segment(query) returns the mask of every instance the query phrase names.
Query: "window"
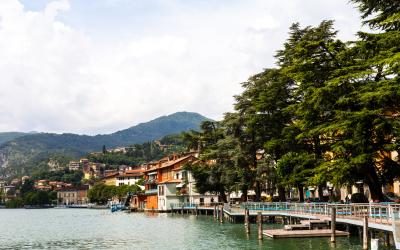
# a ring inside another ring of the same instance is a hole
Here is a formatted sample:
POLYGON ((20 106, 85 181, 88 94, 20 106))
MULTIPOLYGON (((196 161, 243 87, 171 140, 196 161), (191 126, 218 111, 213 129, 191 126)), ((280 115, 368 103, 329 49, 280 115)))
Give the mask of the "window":
POLYGON ((164 186, 159 186, 159 195, 162 196, 164 195, 164 186))

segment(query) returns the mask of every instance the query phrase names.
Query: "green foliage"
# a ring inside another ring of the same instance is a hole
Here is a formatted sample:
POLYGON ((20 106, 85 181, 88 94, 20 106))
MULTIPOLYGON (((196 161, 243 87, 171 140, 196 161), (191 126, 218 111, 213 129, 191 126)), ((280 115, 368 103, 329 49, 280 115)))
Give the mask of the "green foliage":
POLYGON ((82 171, 76 170, 78 171, 71 171, 67 169, 59 171, 49 171, 43 170, 35 171, 32 175, 31 179, 35 180, 39 180, 44 179, 51 181, 60 181, 68 183, 73 183, 71 184, 77 185, 81 183, 83 176, 83 175, 82 171))
POLYGON ((20 195, 23 196, 27 193, 33 191, 34 189, 34 181, 32 179, 29 179, 25 180, 23 184, 21 186, 20 191, 20 195))
POLYGON ((300 195, 304 186, 317 185, 321 196, 322 187, 328 182, 339 186, 345 184, 350 186, 361 179, 368 185, 373 200, 383 200, 382 185, 389 184, 400 177, 400 160, 391 157, 391 152, 399 153, 400 122, 399 118, 400 108, 400 2, 396 0, 351 0, 359 6, 365 24, 380 31, 372 34, 360 32, 358 40, 345 43, 336 38, 337 31, 333 28, 333 21, 323 21, 315 27, 310 26, 303 28, 297 22, 290 27, 289 37, 276 55, 278 68, 268 69, 252 77, 242 85, 244 92, 235 97, 235 113, 227 113, 217 129, 210 124, 204 124, 201 132, 185 133, 183 136, 190 148, 200 149, 203 162, 191 167, 195 178, 203 183, 200 190, 215 190, 218 183, 220 192, 229 190, 235 182, 245 192, 249 187, 256 191, 256 200, 263 187, 261 183, 268 183, 268 187, 276 187, 281 191, 286 187, 298 187, 300 195), (260 154, 264 158, 255 160, 260 154))
POLYGON ((6 202, 5 204, 6 208, 19 208, 23 207, 24 203, 23 205, 23 201, 22 199, 17 197, 17 198, 12 199, 7 201, 6 202))
POLYGON ((185 169, 192 171, 192 174, 196 180, 196 188, 199 193, 211 192, 219 194, 222 200, 226 201, 225 193, 231 189, 235 183, 234 163, 232 158, 233 156, 231 149, 233 144, 226 141, 221 124, 217 122, 207 121, 201 124, 202 132, 195 132, 187 133, 183 136, 186 140, 190 140, 189 145, 193 142, 193 146, 202 148, 202 153, 200 156, 201 161, 197 162, 196 164, 186 165, 185 169))
POLYGON ((90 201, 90 202, 94 202, 100 204, 105 204, 110 200, 114 198, 119 198, 117 199, 121 200, 129 194, 135 194, 141 191, 140 187, 136 185, 128 186, 129 185, 115 186, 108 186, 103 183, 99 182, 98 181, 88 192, 88 197, 90 201))
POLYGON ((48 191, 34 190, 27 193, 23 195, 23 201, 24 205, 40 206, 47 205, 51 203, 51 199, 48 191))
POLYGON ((89 154, 87 157, 90 162, 101 163, 103 163, 109 165, 135 165, 140 164, 140 160, 134 157, 127 155, 123 153, 117 152, 118 153, 94 154, 89 154))
POLYGON ((19 137, 21 137, 29 134, 30 133, 14 132, 1 132, 0 135, 0 145, 6 142, 10 141, 19 137))

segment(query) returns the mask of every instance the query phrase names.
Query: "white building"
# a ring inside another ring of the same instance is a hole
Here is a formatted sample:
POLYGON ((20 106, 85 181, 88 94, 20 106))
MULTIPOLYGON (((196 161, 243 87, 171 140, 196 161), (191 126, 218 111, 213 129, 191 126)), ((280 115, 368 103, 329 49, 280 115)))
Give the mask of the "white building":
POLYGON ((70 161, 68 167, 70 171, 75 171, 79 170, 81 165, 80 166, 80 162, 72 161, 70 161))
POLYGON ((116 179, 116 186, 129 185, 133 185, 137 184, 138 181, 143 178, 143 170, 139 169, 137 170, 127 170, 119 174, 116 179))

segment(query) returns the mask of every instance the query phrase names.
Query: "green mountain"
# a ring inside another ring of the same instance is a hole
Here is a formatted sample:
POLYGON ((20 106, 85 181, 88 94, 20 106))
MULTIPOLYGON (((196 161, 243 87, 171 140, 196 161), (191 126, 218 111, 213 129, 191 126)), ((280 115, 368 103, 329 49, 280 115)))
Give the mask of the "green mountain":
POLYGON ((171 115, 160 117, 148 122, 139 124, 135 126, 111 134, 91 136, 84 135, 70 134, 37 133, 15 138, 0 145, 0 176, 7 177, 17 175, 30 174, 38 163, 54 155, 60 154, 71 157, 80 157, 94 151, 101 151, 104 144, 108 148, 138 144, 159 139, 166 135, 175 134, 190 130, 198 130, 201 122, 209 119, 197 113, 185 112, 179 112, 171 115))
POLYGON ((32 133, 15 132, 0 132, 0 145, 6 142, 10 141, 19 137, 20 137, 31 134, 32 133))

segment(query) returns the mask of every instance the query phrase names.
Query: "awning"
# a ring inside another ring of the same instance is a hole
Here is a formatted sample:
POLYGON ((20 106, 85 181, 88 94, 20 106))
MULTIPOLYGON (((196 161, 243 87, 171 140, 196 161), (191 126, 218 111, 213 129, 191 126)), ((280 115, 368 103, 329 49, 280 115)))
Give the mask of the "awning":
POLYGON ((181 188, 186 184, 183 183, 179 183, 181 184, 176 185, 176 188, 181 188))

